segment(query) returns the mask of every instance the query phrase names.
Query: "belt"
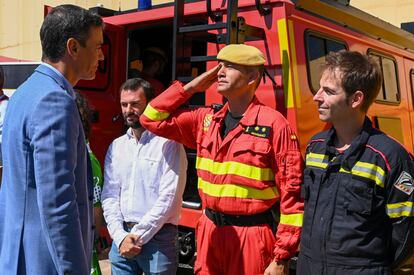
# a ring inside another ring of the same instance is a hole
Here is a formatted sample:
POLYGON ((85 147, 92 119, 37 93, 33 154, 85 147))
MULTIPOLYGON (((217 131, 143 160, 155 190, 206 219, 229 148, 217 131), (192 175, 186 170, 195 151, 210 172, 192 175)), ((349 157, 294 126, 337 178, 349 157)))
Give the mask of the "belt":
MULTIPOLYGON (((139 223, 135 222, 123 222, 125 228, 126 227, 127 229, 131 229, 137 224, 139 223)), ((178 226, 170 223, 167 223, 162 226, 164 227, 169 227, 171 226, 176 227, 178 226)))
POLYGON ((126 228, 131 229, 137 224, 139 223, 136 222, 125 222, 123 223, 126 228))
POLYGON ((236 215, 226 214, 212 210, 213 209, 205 208, 205 215, 217 226, 224 226, 228 225, 239 226, 254 226, 263 224, 267 224, 272 227, 275 222, 272 215, 270 210, 264 211, 266 212, 256 214, 248 215, 236 215))

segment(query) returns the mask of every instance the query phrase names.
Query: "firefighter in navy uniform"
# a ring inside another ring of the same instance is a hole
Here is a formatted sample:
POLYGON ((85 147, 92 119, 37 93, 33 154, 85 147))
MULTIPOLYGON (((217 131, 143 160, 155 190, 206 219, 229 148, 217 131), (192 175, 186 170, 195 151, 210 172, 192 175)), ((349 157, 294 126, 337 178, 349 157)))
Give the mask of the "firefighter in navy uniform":
POLYGON ((381 71, 378 65, 366 56, 356 52, 343 51, 328 54, 320 83, 320 88, 313 98, 318 104, 319 119, 332 124, 332 128, 313 137, 308 145, 306 153, 306 163, 302 193, 305 200, 305 210, 297 275, 319 274, 374 275, 392 274, 392 270, 410 256, 414 246, 413 199, 413 184, 414 168, 412 155, 397 142, 372 126, 371 122, 366 116, 367 110, 375 99, 382 83, 381 71))

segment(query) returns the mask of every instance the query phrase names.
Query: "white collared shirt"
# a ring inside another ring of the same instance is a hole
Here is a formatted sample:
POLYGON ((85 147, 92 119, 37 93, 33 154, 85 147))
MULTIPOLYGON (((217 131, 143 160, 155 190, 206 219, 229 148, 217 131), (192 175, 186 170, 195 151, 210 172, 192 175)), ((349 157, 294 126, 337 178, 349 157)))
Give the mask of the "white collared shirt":
POLYGON ((106 155, 104 171, 104 185, 101 198, 104 215, 110 235, 118 247, 128 233, 124 230, 123 222, 134 222, 139 223, 132 228, 131 232, 140 237, 140 244, 145 244, 167 223, 178 224, 186 178, 187 161, 185 151, 182 145, 175 142, 155 135, 147 130, 143 132, 139 141, 134 137, 130 127, 126 134, 114 140, 110 146, 106 155))

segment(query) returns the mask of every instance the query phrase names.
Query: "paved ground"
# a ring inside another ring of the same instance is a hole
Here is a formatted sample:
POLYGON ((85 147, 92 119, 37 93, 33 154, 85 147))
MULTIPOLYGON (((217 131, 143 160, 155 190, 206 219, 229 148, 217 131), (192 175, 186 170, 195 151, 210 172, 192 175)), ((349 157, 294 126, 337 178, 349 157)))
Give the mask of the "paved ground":
MULTIPOLYGON (((102 275, 111 275, 110 264, 109 260, 107 259, 103 260, 101 260, 99 261, 102 273, 102 275)), ((180 267, 177 272, 177 275, 193 275, 193 273, 191 267, 187 266, 180 266, 180 267)))

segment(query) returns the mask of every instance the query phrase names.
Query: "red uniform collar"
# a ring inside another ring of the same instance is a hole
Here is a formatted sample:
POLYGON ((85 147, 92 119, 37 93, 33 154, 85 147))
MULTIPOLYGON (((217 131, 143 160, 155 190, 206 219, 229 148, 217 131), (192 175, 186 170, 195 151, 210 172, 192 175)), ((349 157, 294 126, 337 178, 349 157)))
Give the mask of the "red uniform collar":
MULTIPOLYGON (((247 126, 255 125, 257 122, 257 117, 259 112, 260 106, 263 104, 256 98, 258 97, 254 96, 247 109, 243 117, 240 121, 240 124, 247 126)), ((213 119, 219 121, 221 121, 225 116, 228 111, 229 107, 227 101, 224 106, 218 112, 213 115, 213 119)))

